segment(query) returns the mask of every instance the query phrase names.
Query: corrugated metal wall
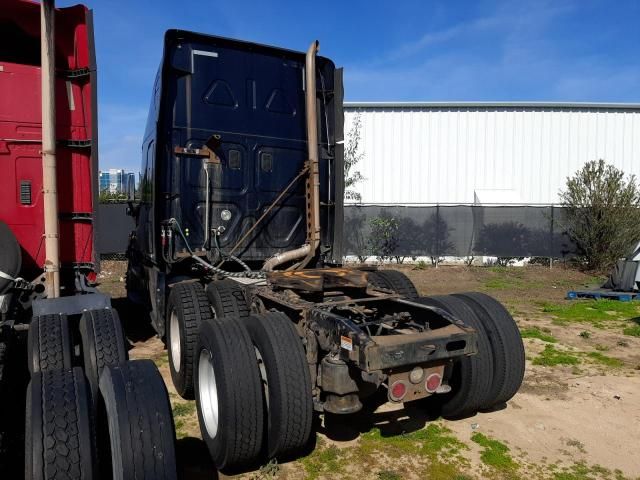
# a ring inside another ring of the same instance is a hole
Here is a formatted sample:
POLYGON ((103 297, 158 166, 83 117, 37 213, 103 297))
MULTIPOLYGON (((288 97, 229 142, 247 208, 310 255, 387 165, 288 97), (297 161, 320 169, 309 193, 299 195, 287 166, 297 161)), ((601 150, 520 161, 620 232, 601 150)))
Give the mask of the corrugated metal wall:
POLYGON ((357 167, 366 179, 355 187, 361 194, 363 203, 409 204, 420 203, 495 203, 548 204, 558 202, 558 191, 565 185, 566 177, 573 174, 587 161, 601 158, 629 173, 640 177, 640 106, 476 105, 443 105, 383 106, 368 104, 346 103, 345 108, 345 133, 349 132, 354 116, 359 114, 362 122, 361 147, 365 157, 357 167))

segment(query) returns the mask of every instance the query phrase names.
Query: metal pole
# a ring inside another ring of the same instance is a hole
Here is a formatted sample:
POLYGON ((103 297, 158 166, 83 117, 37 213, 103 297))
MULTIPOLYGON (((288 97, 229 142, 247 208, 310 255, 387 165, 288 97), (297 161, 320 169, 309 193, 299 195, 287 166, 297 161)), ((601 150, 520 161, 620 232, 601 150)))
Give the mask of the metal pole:
POLYGON ((440 207, 438 203, 436 206, 436 228, 435 249, 436 253, 435 268, 438 268, 439 264, 439 249, 440 251, 439 244, 440 240, 439 235, 440 237, 439 225, 440 217, 439 212, 440 214, 440 207))
POLYGON ((549 268, 552 269, 553 267, 553 259, 555 234, 554 230, 555 226, 554 219, 554 203, 551 206, 551 220, 550 231, 549 254, 549 268))
POLYGON ((45 251, 45 284, 48 298, 56 298, 60 296, 58 203, 57 198, 56 153, 56 128, 55 81, 55 0, 42 0, 41 7, 41 75, 42 97, 42 145, 43 179, 44 221, 45 251))

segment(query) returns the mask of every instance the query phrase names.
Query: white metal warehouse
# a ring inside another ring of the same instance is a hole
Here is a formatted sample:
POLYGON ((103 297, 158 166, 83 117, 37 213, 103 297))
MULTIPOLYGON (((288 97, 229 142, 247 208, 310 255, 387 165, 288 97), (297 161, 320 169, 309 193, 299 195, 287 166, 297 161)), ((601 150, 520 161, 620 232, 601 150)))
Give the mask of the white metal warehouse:
POLYGON ((345 102, 345 142, 355 116, 360 115, 362 125, 360 146, 364 157, 357 167, 366 179, 355 187, 362 194, 362 204, 432 204, 436 203, 487 204, 552 204, 558 202, 558 191, 564 186, 566 178, 581 168, 585 162, 601 158, 630 174, 640 175, 640 104, 522 103, 379 103, 345 102))

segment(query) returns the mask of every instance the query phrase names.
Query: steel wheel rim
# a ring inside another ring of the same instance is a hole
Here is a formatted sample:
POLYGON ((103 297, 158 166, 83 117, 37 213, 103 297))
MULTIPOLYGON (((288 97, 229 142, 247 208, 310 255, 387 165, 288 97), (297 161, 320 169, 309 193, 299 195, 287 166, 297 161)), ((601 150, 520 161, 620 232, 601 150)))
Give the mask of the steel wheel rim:
POLYGON ((219 420, 219 408, 217 386, 214 369, 210 352, 205 349, 202 349, 199 356, 198 373, 198 393, 200 408, 206 431, 210 438, 215 438, 218 432, 219 420))
POLYGON ((175 310, 171 310, 170 323, 169 327, 171 358, 172 364, 176 372, 180 372, 181 364, 181 354, 180 333, 180 329, 179 325, 178 316, 175 310))

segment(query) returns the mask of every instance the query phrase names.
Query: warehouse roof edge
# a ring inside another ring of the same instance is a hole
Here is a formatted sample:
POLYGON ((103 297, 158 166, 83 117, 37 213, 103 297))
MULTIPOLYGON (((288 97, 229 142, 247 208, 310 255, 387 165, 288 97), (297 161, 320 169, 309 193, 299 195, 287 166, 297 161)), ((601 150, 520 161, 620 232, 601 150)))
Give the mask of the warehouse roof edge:
POLYGON ((397 102, 391 101, 344 101, 344 107, 348 109, 361 108, 425 108, 429 109, 450 108, 529 108, 533 109, 538 108, 553 108, 562 109, 566 108, 575 109, 609 109, 632 110, 640 110, 640 103, 570 102, 549 102, 527 101, 497 101, 493 102, 461 101, 442 102, 402 101, 397 102))

